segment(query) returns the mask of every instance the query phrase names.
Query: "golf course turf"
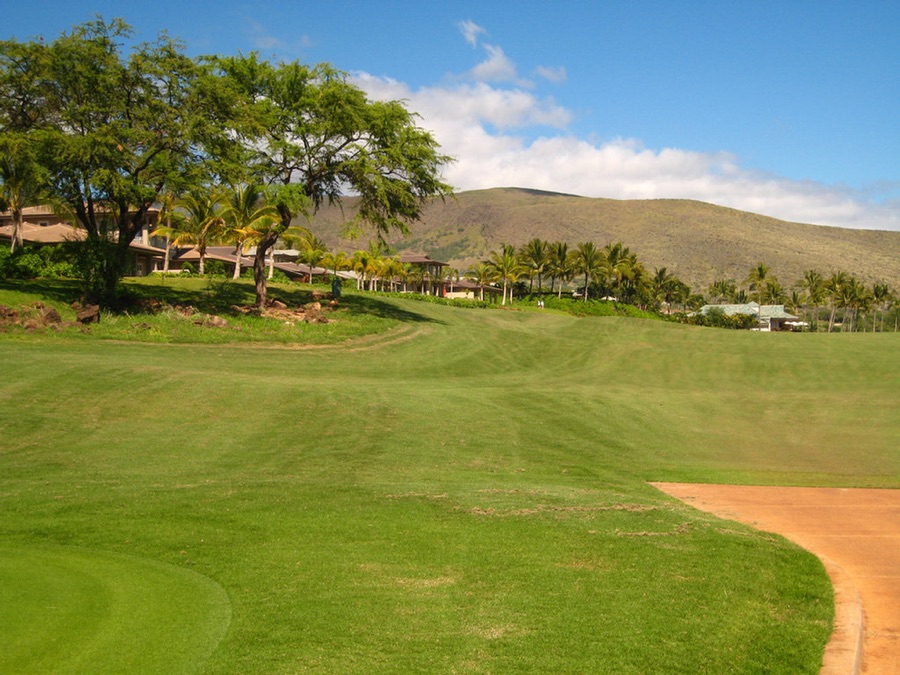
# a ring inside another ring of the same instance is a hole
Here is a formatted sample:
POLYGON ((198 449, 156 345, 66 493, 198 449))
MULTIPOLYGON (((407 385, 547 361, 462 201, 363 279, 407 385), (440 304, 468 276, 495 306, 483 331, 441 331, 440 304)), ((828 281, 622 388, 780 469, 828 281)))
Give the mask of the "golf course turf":
MULTIPOLYGON (((363 337, 311 349, 247 344, 149 343, 56 333, 0 333, 0 514, 0 570, 15 582, 1 586, 0 671, 45 672, 47 663, 69 672, 566 672, 817 673, 831 627, 832 591, 820 561, 784 539, 700 512, 656 491, 647 481, 882 487, 900 486, 899 430, 900 352, 896 335, 751 334, 624 318, 574 318, 563 314, 459 309, 395 298, 362 306, 363 337), (180 611, 184 602, 205 611, 180 611), (183 636, 176 649, 167 635, 183 636)), ((348 311, 342 331, 357 319, 348 311)))

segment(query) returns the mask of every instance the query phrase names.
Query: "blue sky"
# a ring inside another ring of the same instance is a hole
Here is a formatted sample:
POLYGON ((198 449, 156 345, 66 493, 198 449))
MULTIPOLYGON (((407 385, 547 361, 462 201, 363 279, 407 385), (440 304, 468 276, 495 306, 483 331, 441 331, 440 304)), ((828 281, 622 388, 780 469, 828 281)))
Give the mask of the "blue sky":
POLYGON ((185 41, 189 54, 256 52, 273 59, 327 62, 347 72, 373 98, 404 98, 455 161, 445 176, 458 189, 516 186, 611 198, 691 198, 791 220, 849 227, 900 230, 900 3, 895 0, 768 0, 564 2, 403 2, 294 0, 289 2, 80 0, 32 2, 1 0, 0 38, 52 37, 96 15, 125 18, 141 39, 152 39, 162 29, 185 41))

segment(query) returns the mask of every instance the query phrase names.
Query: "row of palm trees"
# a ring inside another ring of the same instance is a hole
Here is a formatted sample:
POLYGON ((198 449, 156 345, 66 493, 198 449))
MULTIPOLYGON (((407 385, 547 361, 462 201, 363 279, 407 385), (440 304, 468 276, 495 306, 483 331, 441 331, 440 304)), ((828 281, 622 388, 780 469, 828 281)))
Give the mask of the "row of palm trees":
MULTIPOLYGON (((500 292, 502 305, 521 295, 547 292, 560 296, 574 285, 576 294, 585 302, 592 298, 610 298, 647 309, 697 309, 708 302, 744 303, 754 299, 760 304, 782 304, 794 311, 803 312, 818 329, 820 309, 829 308, 827 330, 833 331, 839 310, 842 316, 841 330, 859 330, 868 325, 875 330, 898 300, 886 283, 877 283, 868 287, 846 272, 836 272, 827 278, 816 270, 809 270, 787 290, 763 262, 753 266, 740 286, 732 279, 718 279, 708 287, 708 297, 694 291, 664 267, 649 272, 634 252, 621 243, 611 243, 601 248, 589 240, 570 248, 567 242, 532 239, 519 248, 507 243, 489 254, 488 258, 463 273, 452 269, 442 278, 434 278, 422 267, 403 264, 381 241, 350 254, 331 250, 306 228, 292 227, 283 237, 283 241, 298 248, 300 262, 332 271, 355 270, 358 290, 414 290, 429 293, 436 283, 466 278, 481 288, 482 301, 485 287, 495 286, 500 292), (872 324, 863 324, 863 318, 871 318, 872 324)), ((192 191, 177 199, 170 195, 163 201, 156 235, 165 237, 168 246, 195 246, 200 256, 199 269, 202 274, 207 247, 217 244, 233 245, 238 257, 279 220, 277 209, 266 202, 263 189, 250 183, 212 191, 192 191)), ((235 265, 234 276, 240 275, 239 265, 235 265)))
POLYGON ((873 330, 884 330, 884 319, 889 309, 897 303, 898 298, 886 283, 874 283, 870 288, 853 276, 842 271, 837 271, 826 277, 819 270, 812 269, 805 271, 802 278, 796 281, 789 290, 783 287, 765 263, 758 263, 749 273, 744 282, 746 290, 737 286, 734 280, 719 279, 713 282, 708 289, 711 301, 741 303, 752 299, 761 304, 781 304, 794 311, 803 313, 808 321, 818 330, 820 326, 819 316, 821 308, 828 308, 827 332, 834 331, 838 310, 842 313, 841 331, 865 330, 868 326, 873 330), (871 324, 863 323, 863 318, 871 318, 871 324))
MULTIPOLYGON (((232 187, 213 190, 194 189, 177 198, 173 192, 163 195, 159 216, 159 225, 154 231, 154 236, 166 238, 166 251, 164 272, 168 272, 170 247, 194 246, 199 253, 199 273, 205 273, 205 262, 208 246, 226 244, 235 246, 235 255, 238 259, 250 245, 254 245, 268 229, 277 224, 279 217, 277 209, 264 200, 262 188, 253 184, 242 184, 232 187)), ((240 275, 240 265, 236 264, 234 270, 235 279, 240 275)))
MULTIPOLYGON (((565 242, 545 242, 535 238, 519 248, 506 244, 490 254, 488 259, 468 272, 471 279, 480 283, 499 283, 502 287, 503 303, 512 298, 515 288, 524 293, 523 280, 527 280, 527 293, 543 293, 543 281, 550 279, 550 293, 562 294, 564 285, 574 282, 579 286, 577 293, 585 301, 592 297, 605 297, 646 308, 664 308, 670 313, 673 307, 681 306, 682 310, 697 309, 708 302, 706 295, 692 292, 691 288, 664 267, 649 273, 635 253, 621 243, 612 243, 602 248, 589 241, 580 243, 572 250, 565 242)), ((794 311, 803 312, 818 331, 821 308, 828 308, 827 331, 833 332, 839 309, 842 316, 841 331, 884 330, 885 316, 892 307, 896 309, 898 298, 886 283, 875 283, 870 287, 842 270, 827 277, 816 270, 808 270, 789 290, 783 287, 767 265, 758 262, 749 272, 741 287, 733 280, 717 279, 708 288, 709 302, 713 304, 721 302, 744 303, 754 300, 759 304, 781 304, 794 311)))
MULTIPOLYGON (((251 183, 211 190, 192 190, 180 197, 169 194, 164 196, 159 215, 159 224, 153 235, 167 240, 164 272, 168 272, 171 247, 191 246, 197 250, 199 257, 198 272, 204 274, 208 248, 217 245, 233 245, 236 260, 259 241, 270 228, 278 223, 280 217, 276 206, 266 202, 264 189, 251 183)), ((414 269, 401 263, 397 257, 388 255, 386 247, 379 242, 371 243, 368 249, 360 250, 349 256, 344 251, 329 251, 324 243, 306 228, 293 226, 280 237, 281 243, 297 247, 300 261, 312 267, 322 267, 336 274, 343 270, 354 270, 357 274, 357 287, 361 290, 396 290, 401 282, 406 287, 411 280, 419 287, 432 282, 414 269)), ((234 264, 233 278, 240 276, 240 265, 234 264)))
POLYGON ((575 282, 579 296, 585 301, 599 297, 612 297, 619 301, 646 307, 679 300, 687 301, 691 289, 664 268, 656 269, 654 273, 649 273, 635 253, 621 243, 611 243, 601 249, 592 241, 581 242, 571 249, 566 242, 549 242, 534 238, 517 250, 512 244, 505 244, 489 255, 488 259, 469 271, 473 280, 497 283, 502 286, 502 304, 513 297, 514 290, 527 278, 527 292, 542 294, 544 281, 549 279, 549 292, 561 296, 565 287, 575 282))

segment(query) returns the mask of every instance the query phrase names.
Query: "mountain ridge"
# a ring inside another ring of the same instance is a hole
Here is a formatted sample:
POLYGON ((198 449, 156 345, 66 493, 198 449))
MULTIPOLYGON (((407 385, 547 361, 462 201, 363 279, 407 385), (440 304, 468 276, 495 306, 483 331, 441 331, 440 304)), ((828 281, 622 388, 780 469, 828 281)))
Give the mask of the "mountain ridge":
MULTIPOLYGON (((601 246, 619 241, 636 253, 649 271, 662 266, 702 293, 713 280, 724 278, 742 282, 751 268, 763 261, 787 288, 801 278, 806 269, 816 269, 825 276, 843 270, 868 284, 885 281, 895 290, 900 289, 900 232, 851 229, 785 221, 745 211, 687 199, 616 200, 512 187, 459 192, 445 199, 429 199, 423 208, 421 221, 412 224, 408 238, 391 232, 385 239, 397 253, 426 254, 464 271, 507 242, 518 247, 535 237, 549 241, 566 241, 571 249, 586 240, 601 246)), ((310 220, 309 228, 331 248, 353 250, 367 246, 365 237, 354 241, 341 237, 342 226, 355 214, 355 198, 345 198, 343 207, 325 206, 310 220)))

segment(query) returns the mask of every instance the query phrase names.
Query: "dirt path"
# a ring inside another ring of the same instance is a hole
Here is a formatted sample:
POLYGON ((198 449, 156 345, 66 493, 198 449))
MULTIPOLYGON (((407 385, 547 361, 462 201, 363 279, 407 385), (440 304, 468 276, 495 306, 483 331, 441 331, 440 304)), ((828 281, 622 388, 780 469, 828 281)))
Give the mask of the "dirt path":
POLYGON ((822 675, 850 675, 861 672, 867 675, 900 675, 900 490, 766 487, 655 483, 657 488, 701 510, 780 534, 817 555, 824 563, 835 589, 836 611, 834 632, 825 652, 822 675))

